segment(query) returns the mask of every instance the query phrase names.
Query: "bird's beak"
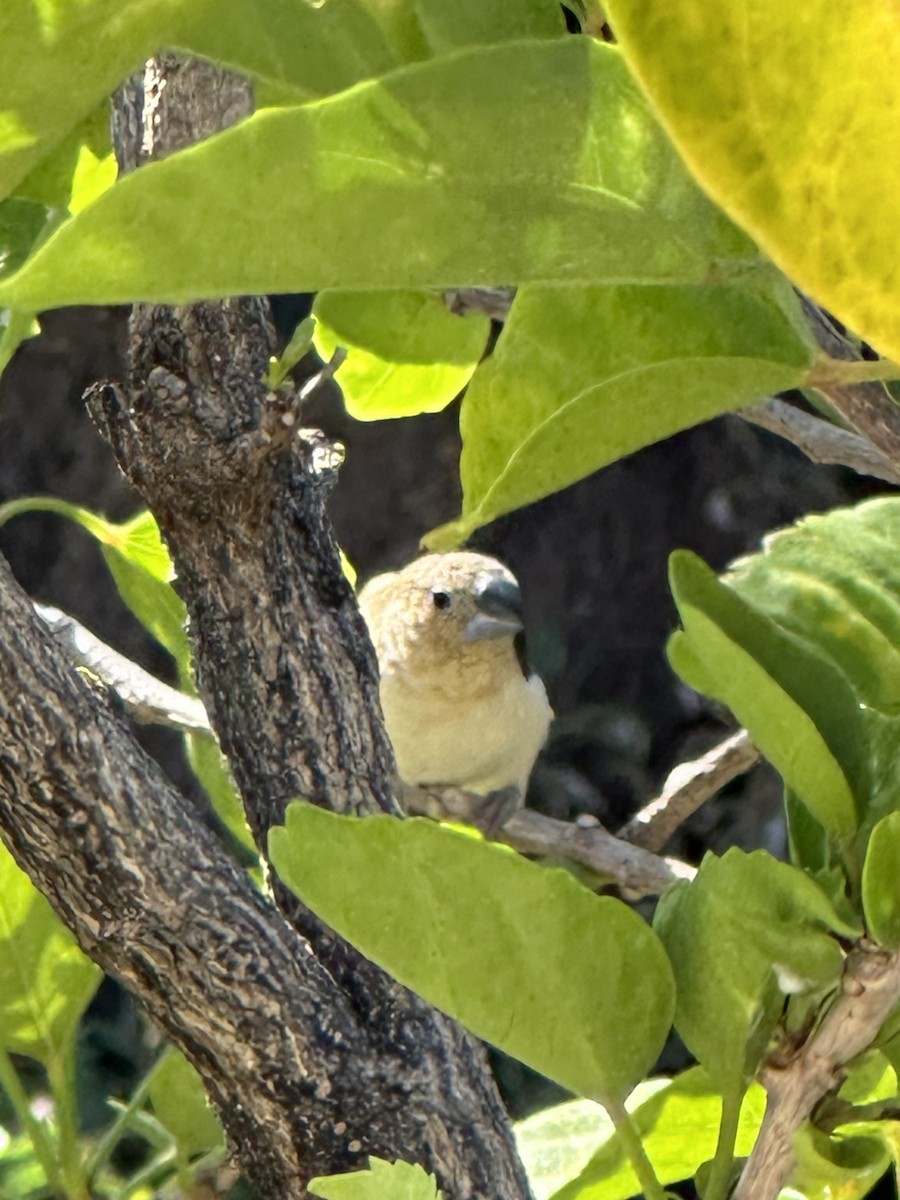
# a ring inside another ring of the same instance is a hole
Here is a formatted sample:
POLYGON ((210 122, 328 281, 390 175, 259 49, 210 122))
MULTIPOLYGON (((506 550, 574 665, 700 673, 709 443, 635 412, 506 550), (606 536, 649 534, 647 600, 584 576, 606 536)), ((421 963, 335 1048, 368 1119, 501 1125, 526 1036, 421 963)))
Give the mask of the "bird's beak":
POLYGON ((476 581, 474 595, 479 612, 468 622, 463 631, 463 640, 467 642, 496 639, 503 637, 512 637, 523 630, 521 596, 519 588, 513 581, 495 575, 485 574, 476 581))

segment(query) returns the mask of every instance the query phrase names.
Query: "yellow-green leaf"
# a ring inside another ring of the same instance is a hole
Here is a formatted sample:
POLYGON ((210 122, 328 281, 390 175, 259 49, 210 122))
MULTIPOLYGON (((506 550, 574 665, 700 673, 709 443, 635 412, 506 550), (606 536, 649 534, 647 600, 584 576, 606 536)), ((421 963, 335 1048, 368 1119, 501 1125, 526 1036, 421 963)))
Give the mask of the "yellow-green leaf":
POLYGON ((712 5, 706 0, 608 0, 606 8, 621 46, 693 173, 707 190, 797 284, 885 354, 900 359, 900 284, 896 268, 897 198, 900 193, 900 124, 894 99, 900 66, 900 12, 894 4, 872 0, 839 6, 826 0, 730 0, 712 5))
POLYGON ((297 802, 288 808, 286 826, 273 829, 269 840, 271 860, 282 880, 335 930, 405 984, 491 1042, 578 1093, 599 1100, 623 1100, 654 1063, 669 1028, 674 1000, 670 967, 658 939, 639 916, 616 899, 595 896, 562 870, 541 867, 497 845, 425 820, 398 821, 390 817, 343 817, 297 802))

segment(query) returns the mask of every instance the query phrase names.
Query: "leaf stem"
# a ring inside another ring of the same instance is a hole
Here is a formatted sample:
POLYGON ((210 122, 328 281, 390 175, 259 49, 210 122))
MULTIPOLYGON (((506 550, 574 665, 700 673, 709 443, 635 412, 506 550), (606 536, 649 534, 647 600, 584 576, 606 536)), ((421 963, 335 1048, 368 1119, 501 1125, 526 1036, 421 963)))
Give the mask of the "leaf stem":
POLYGON ((53 1095, 57 1129, 59 1162, 66 1196, 69 1200, 89 1200, 87 1181, 78 1138, 77 1119, 77 1107, 74 1050, 71 1049, 60 1058, 48 1062, 48 1075, 53 1095))
POLYGON ((0 1053, 0 1086, 9 1099, 19 1122, 29 1138, 46 1177, 47 1182, 52 1191, 61 1194, 63 1187, 56 1148, 49 1137, 47 1127, 33 1113, 26 1093, 7 1051, 3 1049, 0 1053))
POLYGON ((601 1102, 612 1120, 640 1184, 645 1200, 666 1200, 666 1194, 644 1149, 640 1135, 630 1115, 622 1103, 603 1099, 601 1102))
POLYGON ((705 1191, 705 1200, 724 1200, 728 1195, 734 1163, 734 1150, 738 1129, 743 1096, 743 1092, 723 1094, 723 1104, 716 1149, 705 1191))
POLYGON ((810 370, 806 385, 812 388, 839 387, 869 382, 887 382, 900 378, 900 365, 888 359, 866 360, 844 360, 823 356, 817 360, 810 370))

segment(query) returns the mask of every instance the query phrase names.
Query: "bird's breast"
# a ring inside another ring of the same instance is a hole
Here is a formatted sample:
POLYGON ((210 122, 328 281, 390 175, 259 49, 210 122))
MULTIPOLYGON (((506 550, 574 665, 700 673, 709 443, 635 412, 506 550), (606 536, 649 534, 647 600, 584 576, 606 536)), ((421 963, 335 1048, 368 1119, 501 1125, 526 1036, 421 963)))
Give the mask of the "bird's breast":
POLYGON ((500 687, 470 694, 457 688, 445 689, 432 679, 430 686, 416 686, 401 672, 388 670, 381 675, 381 697, 387 730, 392 741, 401 778, 409 784, 455 785, 482 794, 514 784, 523 794, 533 762, 546 737, 552 714, 543 684, 537 676, 527 678, 519 672, 512 672, 500 687))

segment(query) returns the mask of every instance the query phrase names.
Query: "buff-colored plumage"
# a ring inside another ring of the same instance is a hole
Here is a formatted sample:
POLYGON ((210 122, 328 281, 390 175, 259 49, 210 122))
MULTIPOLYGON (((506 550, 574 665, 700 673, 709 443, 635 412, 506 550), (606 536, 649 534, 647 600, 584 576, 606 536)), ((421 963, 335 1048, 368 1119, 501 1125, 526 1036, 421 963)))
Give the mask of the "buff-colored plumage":
POLYGON ((552 714, 542 681, 524 670, 514 640, 522 625, 516 610, 518 591, 514 576, 498 560, 466 551, 420 558, 399 572, 374 578, 358 597, 377 652, 381 676, 381 698, 387 730, 393 744, 401 778, 410 785, 453 785, 483 794, 514 784, 523 795, 534 760, 546 737, 552 714))

